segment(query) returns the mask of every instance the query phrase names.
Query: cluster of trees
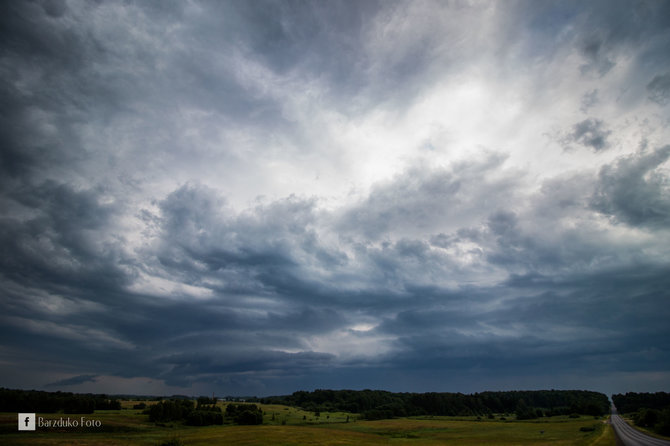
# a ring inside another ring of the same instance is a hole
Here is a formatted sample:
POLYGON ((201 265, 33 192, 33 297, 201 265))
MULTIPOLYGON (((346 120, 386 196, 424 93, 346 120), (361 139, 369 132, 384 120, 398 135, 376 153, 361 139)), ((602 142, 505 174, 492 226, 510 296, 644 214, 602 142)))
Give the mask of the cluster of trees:
POLYGON ((92 413, 96 410, 117 410, 121 409, 120 401, 103 394, 75 394, 67 392, 50 392, 30 390, 29 391, 0 388, 0 412, 32 412, 55 413, 59 412, 70 413, 92 413))
POLYGON ((216 402, 206 401, 199 398, 197 407, 192 400, 182 399, 175 399, 162 401, 149 407, 147 411, 149 415, 149 420, 153 422, 163 422, 178 421, 183 422, 188 425, 201 426, 217 424, 221 425, 224 421, 223 415, 220 408, 215 406, 216 402))
POLYGON ((162 401, 149 407, 146 412, 148 413, 150 422, 163 422, 178 421, 183 422, 188 425, 199 426, 212 425, 216 424, 221 425, 226 421, 233 422, 237 424, 249 425, 262 424, 263 419, 262 410, 253 404, 229 404, 226 409, 225 417, 220 408, 216 406, 216 400, 203 397, 197 399, 197 407, 192 400, 179 399, 162 401))
POLYGON ((617 394, 612 396, 612 399, 619 412, 629 414, 637 426, 648 428, 662 435, 670 436, 670 394, 665 392, 649 393, 634 393, 630 392, 625 394, 617 394))
POLYGON ((639 393, 629 392, 625 394, 616 394, 612 396, 613 402, 617 409, 621 413, 631 413, 636 412, 643 408, 663 410, 661 409, 670 408, 670 393, 663 392, 651 393, 639 393))
POLYGON ((161 401, 156 404, 150 406, 147 411, 149 416, 149 420, 153 422, 158 422, 181 421, 186 419, 186 418, 195 408, 193 401, 184 399, 172 399, 170 400, 161 401))
POLYGON ((243 425, 258 425, 263 423, 263 414, 261 409, 254 404, 229 404, 226 408, 226 417, 232 419, 236 424, 243 425))
POLYGON ((258 399, 261 403, 290 405, 314 412, 327 411, 342 411, 358 413, 369 419, 378 419, 405 416, 428 415, 464 416, 477 415, 489 415, 495 413, 516 413, 518 419, 526 419, 544 416, 562 415, 577 413, 599 416, 609 412, 609 402, 607 396, 601 393, 585 391, 561 391, 557 390, 533 391, 486 392, 467 395, 459 393, 395 393, 384 391, 365 390, 361 391, 345 390, 316 390, 312 392, 300 391, 292 394, 258 399))
POLYGON ((633 418, 635 425, 651 429, 660 435, 670 436, 670 407, 662 410, 642 408, 634 414, 633 418))

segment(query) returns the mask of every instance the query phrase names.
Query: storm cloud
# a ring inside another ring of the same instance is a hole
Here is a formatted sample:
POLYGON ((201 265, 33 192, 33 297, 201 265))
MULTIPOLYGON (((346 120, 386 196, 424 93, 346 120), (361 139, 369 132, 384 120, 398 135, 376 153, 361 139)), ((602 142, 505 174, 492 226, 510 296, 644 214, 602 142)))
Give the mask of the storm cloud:
POLYGON ((528 388, 587 388, 607 392, 667 390, 670 380, 670 280, 670 135, 667 122, 670 15, 666 2, 382 2, 89 2, 66 0, 11 3, 0 16, 2 125, 0 129, 0 374, 6 387, 145 394, 276 394, 316 388, 381 388, 398 391, 473 391, 528 388))

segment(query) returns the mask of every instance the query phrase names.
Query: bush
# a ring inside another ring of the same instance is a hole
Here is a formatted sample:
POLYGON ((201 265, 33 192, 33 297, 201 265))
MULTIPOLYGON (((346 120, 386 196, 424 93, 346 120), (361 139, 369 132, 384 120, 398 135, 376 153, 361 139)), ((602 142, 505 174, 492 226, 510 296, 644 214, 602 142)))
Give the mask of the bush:
POLYGON ((658 423, 654 427, 654 429, 658 434, 666 436, 670 436, 670 409, 666 409, 659 413, 659 419, 658 423))
POLYGON ((219 425, 223 424, 223 416, 220 411, 200 410, 194 410, 187 415, 186 420, 186 424, 193 426, 202 426, 213 425, 218 424, 219 425))
POLYGON ((654 427, 660 420, 660 412, 656 410, 643 408, 638 411, 634 418, 634 422, 637 426, 644 427, 654 427))

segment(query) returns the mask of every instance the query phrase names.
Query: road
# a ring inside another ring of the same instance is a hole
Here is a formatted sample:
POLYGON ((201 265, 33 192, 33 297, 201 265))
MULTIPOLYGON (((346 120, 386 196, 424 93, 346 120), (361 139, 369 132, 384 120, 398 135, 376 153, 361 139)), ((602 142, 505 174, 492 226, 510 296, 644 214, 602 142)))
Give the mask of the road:
POLYGON ((617 413, 616 408, 612 405, 612 410, 611 423, 619 439, 624 446, 670 446, 670 441, 662 440, 654 438, 639 431, 627 424, 617 413))

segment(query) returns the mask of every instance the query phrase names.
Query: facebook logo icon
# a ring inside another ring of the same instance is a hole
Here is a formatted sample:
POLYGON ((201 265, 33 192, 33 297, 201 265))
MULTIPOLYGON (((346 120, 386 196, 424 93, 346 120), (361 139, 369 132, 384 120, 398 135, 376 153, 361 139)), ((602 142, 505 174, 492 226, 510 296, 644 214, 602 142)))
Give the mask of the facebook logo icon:
POLYGON ((35 413, 18 413, 18 431, 35 431, 35 413))

